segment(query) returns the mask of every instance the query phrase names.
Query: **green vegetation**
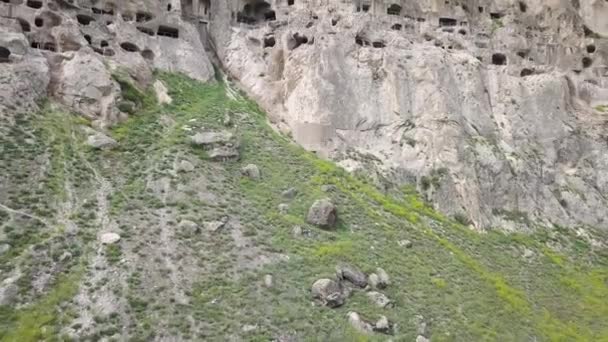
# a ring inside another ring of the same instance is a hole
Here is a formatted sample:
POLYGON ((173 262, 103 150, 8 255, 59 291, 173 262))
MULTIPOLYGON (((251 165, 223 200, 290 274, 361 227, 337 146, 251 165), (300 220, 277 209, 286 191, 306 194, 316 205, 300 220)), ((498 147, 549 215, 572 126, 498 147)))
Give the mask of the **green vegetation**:
MULTIPOLYGON (((69 275, 60 278, 42 295, 35 297, 20 310, 0 306, 2 341, 52 340, 65 325, 84 329, 66 313, 84 310, 69 302, 77 291, 112 293, 123 306, 118 313, 102 315, 93 310, 96 326, 77 336, 94 340, 103 337, 141 341, 153 339, 222 340, 229 336, 243 340, 269 340, 288 333, 310 341, 355 341, 384 340, 383 335, 363 336, 354 332, 347 322, 347 312, 354 311, 373 322, 383 315, 398 326, 394 341, 412 341, 417 337, 417 316, 422 315, 432 341, 527 341, 605 341, 608 337, 608 286, 608 254, 566 227, 538 228, 531 234, 477 233, 465 227, 471 222, 462 214, 451 219, 436 212, 409 186, 379 191, 370 180, 351 174, 303 149, 270 128, 263 112, 252 102, 223 82, 204 85, 180 75, 158 74, 168 87, 174 103, 160 108, 149 90, 139 90, 123 75, 117 75, 125 99, 135 104, 136 114, 110 131, 120 145, 111 151, 93 151, 83 146, 71 117, 47 113, 43 116, 60 126, 45 124, 49 131, 34 133, 53 143, 46 148, 56 160, 50 162, 49 190, 37 203, 54 203, 48 210, 58 214, 60 205, 76 195, 81 204, 70 215, 83 229, 76 240, 63 241, 66 246, 81 245, 80 250, 69 247, 74 260, 66 266, 69 275), (332 309, 311 305, 310 286, 317 278, 332 277, 340 262, 352 263, 368 273, 381 266, 391 277, 391 285, 382 291, 396 304, 393 308, 377 308, 362 291, 355 291, 341 308, 332 309), (189 136, 200 130, 228 130, 239 138, 240 159, 212 163, 202 149, 189 143, 189 136), (308 225, 303 218, 315 199, 329 197, 339 207, 338 229, 328 232, 308 225), (114 223, 122 237, 119 244, 90 249, 105 219, 114 223), (260 181, 240 176, 242 167, 252 162, 261 169, 260 181), (228 216, 227 226, 210 233, 203 223, 218 221, 228 216), (176 171, 175 166, 186 159, 194 166, 192 172, 176 171), (272 274, 273 287, 263 287, 263 277, 272 274), (282 193, 294 187, 297 197, 288 200, 282 193), (412 248, 401 247, 398 242, 407 239, 413 243, 412 248), (195 222, 199 227, 183 228, 183 220, 195 222), (279 204, 289 204, 286 212, 279 211, 279 204), (77 183, 83 191, 69 190, 77 183), (104 277, 91 275, 108 270, 104 277), (107 265, 90 263, 102 259, 107 265), (244 332, 245 325, 257 327, 244 332)), ((14 267, 12 260, 33 244, 40 244, 64 234, 56 215, 43 215, 52 228, 26 234, 36 238, 17 243, 19 252, 1 260, 8 271, 14 267)), ((438 187, 448 170, 438 168, 423 181, 423 188, 438 187)), ((505 218, 528 224, 526 213, 499 211, 505 218)), ((592 239, 606 240, 605 234, 586 227, 592 239)), ((2 225, 15 219, 7 212, 0 211, 2 225)))
POLYGON ((604 113, 608 112, 608 105, 599 105, 595 107, 595 111, 596 110, 600 112, 604 112, 604 113))

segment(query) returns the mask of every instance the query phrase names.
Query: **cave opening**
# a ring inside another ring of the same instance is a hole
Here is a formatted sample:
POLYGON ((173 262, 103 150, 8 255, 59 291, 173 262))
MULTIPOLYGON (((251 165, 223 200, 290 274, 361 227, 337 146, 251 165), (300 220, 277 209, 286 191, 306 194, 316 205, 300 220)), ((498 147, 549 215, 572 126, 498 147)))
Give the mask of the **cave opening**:
POLYGON ((147 60, 153 60, 154 58, 154 54, 152 50, 146 49, 141 52, 142 57, 147 60))
POLYGON ((276 44, 276 40, 274 36, 269 36, 264 38, 263 45, 264 48, 269 47, 274 47, 276 44))
POLYGON ((19 18, 17 19, 20 25, 23 32, 29 32, 31 31, 31 27, 29 23, 26 20, 19 18))
POLYGON ((521 77, 525 77, 528 76, 533 75, 534 71, 533 69, 525 68, 521 70, 520 75, 521 77))
POLYGON ((9 49, 5 47, 1 46, 0 47, 0 63, 6 63, 10 62, 10 57, 11 53, 9 49))
POLYGON ((400 15, 401 13, 402 7, 399 5, 395 4, 391 4, 388 8, 387 10, 387 14, 390 15, 400 15))
POLYGON ((176 28, 161 25, 158 27, 157 34, 159 36, 163 36, 173 38, 179 38, 179 30, 176 28))
POLYGON ((88 25, 95 20, 93 17, 86 15, 82 14, 78 14, 76 17, 79 24, 86 26, 88 25))
POLYGON ((136 15, 136 22, 144 22, 152 20, 153 18, 152 14, 145 12, 137 12, 136 15))
POLYGON ((44 24, 44 20, 42 18, 38 17, 36 17, 34 22, 36 27, 42 27, 44 24))
POLYGON ((42 1, 34 0, 29 0, 26 2, 26 6, 31 8, 38 9, 42 8, 43 4, 42 1))
POLYGON ((444 17, 440 17, 439 20, 439 25, 440 27, 451 26, 455 26, 459 23, 458 22, 456 19, 444 17))
POLYGON ((596 46, 592 44, 588 45, 587 44, 586 51, 589 53, 595 53, 596 49, 596 46))
POLYGON ((492 64, 497 65, 506 65, 507 63, 507 56, 501 53, 496 53, 492 55, 492 64))
POLYGON ((237 13, 237 22, 249 24, 254 24, 258 22, 267 21, 272 21, 276 20, 276 14, 269 3, 265 1, 261 0, 253 0, 245 4, 242 11, 237 13))
POLYGON ((582 62, 583 68, 588 68, 592 65, 593 61, 590 57, 583 57, 582 62))
POLYGON ((155 34, 154 30, 146 27, 141 26, 137 26, 139 27, 136 27, 139 31, 146 34, 150 36, 154 36, 155 34))
POLYGON ((121 43, 120 45, 122 49, 128 52, 138 52, 139 50, 139 48, 135 44, 128 42, 123 42, 125 43, 121 43))

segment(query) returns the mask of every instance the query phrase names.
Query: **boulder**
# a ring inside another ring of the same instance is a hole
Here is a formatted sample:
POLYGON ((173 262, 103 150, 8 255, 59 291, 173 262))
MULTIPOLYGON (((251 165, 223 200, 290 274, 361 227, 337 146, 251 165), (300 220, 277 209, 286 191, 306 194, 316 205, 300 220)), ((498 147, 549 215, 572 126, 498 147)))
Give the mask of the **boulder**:
POLYGON ((348 315, 348 320, 351 326, 357 331, 364 334, 368 334, 372 333, 374 329, 373 325, 363 320, 358 313, 354 312, 349 312, 348 315))
POLYGON ((195 145, 207 146, 212 145, 224 145, 229 144, 233 141, 234 137, 232 133, 227 131, 218 131, 220 132, 212 131, 201 132, 197 133, 193 136, 190 137, 192 143, 195 145))
POLYGON ((0 305, 11 305, 15 300, 19 292, 19 288, 16 284, 11 282, 11 283, 0 284, 0 305))
POLYGON ((111 233, 104 233, 101 235, 99 239, 102 244, 113 244, 118 242, 121 238, 119 234, 113 233, 109 232, 111 233))
POLYGON ((153 87, 155 91, 158 103, 161 105, 166 104, 170 104, 172 103, 172 99, 168 94, 168 90, 163 82, 159 80, 157 80, 153 83, 153 87))
POLYGON ((216 232, 223 228, 227 223, 228 222, 228 218, 223 216, 220 220, 216 221, 212 221, 206 222, 203 224, 205 229, 206 230, 210 232, 216 232))
POLYGON ((284 198, 291 199, 295 198, 297 195, 297 189, 292 187, 282 192, 282 195, 284 198))
POLYGON ((354 266, 347 264, 341 264, 336 267, 336 272, 338 279, 346 280, 357 286, 361 288, 365 288, 368 284, 367 277, 361 270, 354 266))
POLYGON ((416 339, 416 342, 430 342, 430 340, 424 336, 420 335, 418 335, 416 339))
POLYGON ((381 308, 385 308, 391 306, 392 306, 392 301, 385 295, 379 292, 373 291, 367 293, 367 297, 377 306, 381 308))
POLYGON ((98 149, 110 149, 116 146, 117 144, 116 140, 113 139, 99 132, 89 136, 87 139, 87 144, 93 148, 98 149))
POLYGON ((289 209, 289 205, 284 203, 280 203, 282 204, 279 204, 278 209, 281 214, 287 214, 289 209))
POLYGON ((252 180, 259 180, 260 178, 260 171, 257 165, 253 164, 249 164, 247 165, 241 169, 241 174, 246 177, 250 178, 252 180))
POLYGON ((391 324, 386 316, 381 316, 379 320, 375 323, 373 330, 380 333, 387 334, 392 334, 392 324, 391 324))
POLYGON ((194 171, 195 168, 193 164, 190 162, 186 160, 181 160, 176 166, 175 168, 177 172, 190 172, 194 171))
POLYGON ((313 298, 318 300, 324 305, 333 308, 338 307, 344 304, 345 297, 341 286, 339 283, 333 280, 325 278, 323 278, 314 282, 311 289, 312 294, 313 298))
POLYGON ((192 221, 185 219, 180 221, 178 225, 178 229, 183 232, 190 234, 194 234, 199 228, 198 224, 192 221))
POLYGON ((309 224, 312 224, 324 228, 329 229, 334 227, 336 223, 337 219, 337 209, 335 205, 328 199, 322 199, 315 201, 309 210, 306 220, 309 224))
POLYGON ((386 271, 385 270, 381 268, 377 268, 376 270, 376 274, 378 275, 379 280, 378 287, 380 288, 384 288, 389 285, 390 285, 390 278, 386 271))
POLYGON ((273 287, 273 276, 269 274, 268 274, 264 276, 264 283, 265 287, 269 288, 273 287))
POLYGON ((413 245, 411 241, 409 240, 400 240, 399 242, 398 240, 398 245, 401 247, 407 248, 411 248, 413 245))
POLYGON ((214 148, 208 153, 208 155, 210 160, 215 161, 224 161, 226 160, 238 158, 239 154, 238 150, 236 147, 232 146, 222 146, 214 148))

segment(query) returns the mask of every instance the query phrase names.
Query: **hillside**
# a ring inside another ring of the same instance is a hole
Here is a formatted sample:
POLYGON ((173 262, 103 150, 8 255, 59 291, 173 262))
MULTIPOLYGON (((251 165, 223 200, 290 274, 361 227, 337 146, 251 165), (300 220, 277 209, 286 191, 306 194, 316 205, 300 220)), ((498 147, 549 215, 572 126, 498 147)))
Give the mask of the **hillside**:
MULTIPOLYGON (((120 72, 113 75, 121 87, 122 97, 134 103, 129 119, 112 127, 104 136, 85 119, 50 99, 40 105, 41 112, 3 116, 0 137, 0 271, 0 340, 5 341, 115 340, 148 341, 206 340, 345 341, 356 340, 431 341, 608 341, 608 260, 606 231, 538 226, 526 233, 507 234, 497 230, 480 233, 468 229, 466 217, 444 218, 422 199, 412 186, 388 186, 379 191, 376 182, 354 175, 300 147, 271 128, 263 111, 222 77, 206 85, 181 75, 158 72, 154 76, 165 84, 173 103, 159 106, 153 88, 141 89, 120 72), (391 281, 375 290, 392 302, 382 308, 371 299, 385 298, 343 280, 343 305, 331 308, 313 299, 310 287, 320 278, 336 279, 336 267, 359 268, 365 275, 386 273, 391 281), (337 206, 337 224, 330 230, 306 223, 309 209, 316 200, 326 198, 337 206), (387 316, 388 328, 369 331, 382 316, 387 316), (212 143, 202 143, 195 135, 214 137, 212 143)), ((522 213, 511 218, 532 225, 522 213)))

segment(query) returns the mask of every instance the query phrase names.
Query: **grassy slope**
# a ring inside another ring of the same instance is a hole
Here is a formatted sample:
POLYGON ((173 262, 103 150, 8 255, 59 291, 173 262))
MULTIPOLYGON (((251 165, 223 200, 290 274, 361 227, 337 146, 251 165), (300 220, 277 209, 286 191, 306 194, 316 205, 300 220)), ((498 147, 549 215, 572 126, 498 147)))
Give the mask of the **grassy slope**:
MULTIPOLYGON (((421 202, 415 193, 405 188, 381 193, 364 180, 349 175, 330 162, 322 161, 272 130, 266 123, 264 114, 250 101, 240 96, 228 98, 223 84, 203 85, 176 75, 159 75, 169 86, 174 103, 162 109, 154 105, 149 94, 142 94, 143 111, 112 132, 122 146, 116 151, 88 155, 90 162, 101 164, 107 159, 124 178, 115 184, 121 191, 111 198, 113 216, 126 216, 137 198, 148 206, 162 207, 167 205, 149 198, 142 183, 148 161, 173 153, 180 153, 200 159, 203 166, 198 172, 216 172, 223 180, 214 183, 212 190, 228 197, 222 206, 206 208, 195 201, 171 204, 193 215, 200 206, 203 216, 215 210, 239 218, 243 225, 244 233, 267 253, 281 253, 289 256, 289 260, 268 265, 254 271, 224 272, 235 260, 211 257, 200 261, 207 264, 210 273, 190 275, 195 279, 190 306, 179 308, 205 324, 205 330, 193 336, 179 326, 174 334, 185 337, 219 340, 228 335, 251 340, 264 340, 284 334, 295 334, 308 340, 340 340, 361 338, 348 328, 345 314, 353 309, 372 321, 382 314, 397 324, 397 340, 413 340, 416 336, 416 315, 423 315, 433 340, 481 340, 522 341, 535 337, 541 340, 608 340, 608 303, 608 257, 565 229, 541 230, 532 235, 504 235, 498 232, 479 235, 443 217, 421 202), (362 292, 355 293, 342 308, 334 309, 312 306, 309 291, 311 283, 318 278, 332 276, 336 264, 347 261, 369 273, 382 266, 392 278, 392 285, 384 292, 397 304, 392 309, 380 309, 373 306, 362 292), (242 137, 241 160, 223 163, 219 168, 205 158, 205 154, 188 143, 184 125, 222 128, 225 115, 231 116, 235 126, 228 128, 242 137), (304 216, 311 203, 320 197, 330 197, 338 204, 340 219, 338 231, 327 232, 305 225, 304 216), (262 179, 256 182, 240 177, 238 170, 250 162, 261 168, 262 179), (293 238, 291 231, 297 225, 312 231, 312 237, 293 238), (280 194, 290 186, 298 189, 298 196, 289 202, 280 194), (271 290, 260 285, 264 274, 272 274, 276 283, 271 290), (159 122, 164 114, 175 122, 167 130, 159 122), (404 249, 396 243, 403 239, 411 239, 414 248, 404 249), (246 324, 258 325, 257 331, 245 333, 240 328, 246 324), (282 203, 289 203, 289 213, 280 215, 278 207, 282 203), (335 185, 333 191, 323 192, 322 185, 335 185), (532 257, 522 257, 526 249, 533 252, 532 257)), ((67 277, 30 306, 10 314, 12 318, 7 330, 16 331, 33 317, 42 317, 71 295, 56 297, 79 279, 77 267, 73 278, 67 277)), ((137 318, 139 328, 129 334, 140 338, 146 326, 178 324, 183 316, 155 312, 159 307, 143 306, 137 318)), ((208 246, 220 251, 229 245, 220 238, 208 246)), ((130 290, 130 297, 146 299, 148 295, 135 287, 130 290)), ((36 339, 23 333, 20 341, 36 339)), ((64 141, 56 143, 56 147, 75 142, 64 141)), ((185 238, 183 243, 192 245, 193 238, 185 238)))

